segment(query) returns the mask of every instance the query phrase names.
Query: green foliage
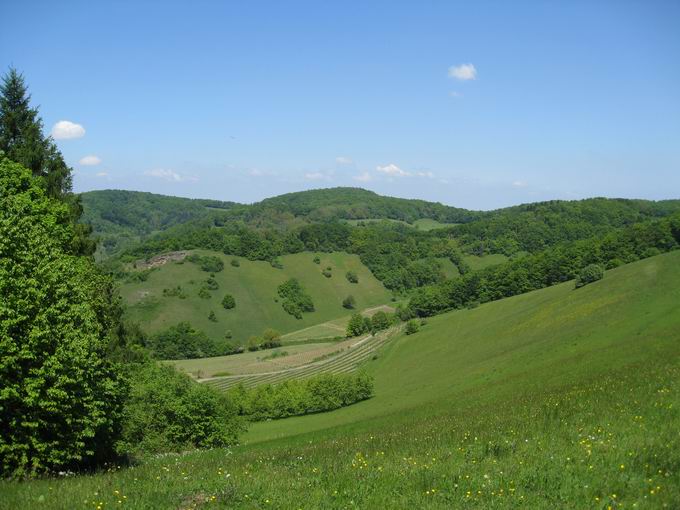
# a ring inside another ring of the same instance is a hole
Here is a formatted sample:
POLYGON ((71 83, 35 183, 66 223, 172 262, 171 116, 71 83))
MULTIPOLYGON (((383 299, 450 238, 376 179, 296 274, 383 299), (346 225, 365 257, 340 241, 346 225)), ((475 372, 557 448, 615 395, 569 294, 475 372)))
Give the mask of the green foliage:
POLYGON ((314 312, 314 307, 312 298, 306 293, 298 280, 293 277, 277 287, 278 296, 283 297, 282 306, 285 311, 300 320, 303 312, 314 312))
POLYGON ((314 263, 316 264, 320 264, 321 260, 319 256, 315 256, 313 260, 314 263))
POLYGON ((177 287, 163 289, 163 296, 166 297, 178 297, 181 299, 186 299, 186 294, 180 285, 175 286, 177 287))
POLYGON ((353 271, 348 271, 345 276, 346 276, 346 279, 351 283, 357 284, 359 282, 357 274, 353 271))
POLYGON ((209 320, 213 322, 218 322, 217 316, 216 316, 214 311, 212 310, 211 310, 208 316, 208 320, 209 320))
POLYGON ((324 374, 301 380, 291 380, 275 385, 261 385, 249 390, 240 386, 228 392, 229 397, 237 406, 238 414, 245 416, 249 421, 258 421, 283 418, 291 416, 310 414, 337 409, 370 398, 373 394, 373 378, 363 372, 356 374, 324 374))
POLYGON ((259 347, 263 349, 268 349, 277 347, 281 346, 281 333, 273 328, 268 328, 263 332, 262 337, 262 342, 259 347))
POLYGON ((171 327, 165 331, 151 336, 148 341, 148 347, 153 356, 159 359, 179 359, 198 358, 216 356, 229 353, 221 351, 215 343, 211 340, 201 331, 194 329, 189 322, 181 322, 176 325, 171 327))
POLYGON ((322 270, 322 274, 327 278, 331 278, 332 276, 332 272, 330 269, 326 268, 327 269, 322 270))
POLYGON ((576 279, 575 284, 575 288, 579 288, 584 286, 595 281, 600 280, 604 277, 604 269, 601 265, 597 264, 589 264, 580 271, 576 279))
POLYGON ((202 287, 199 289, 198 296, 202 299, 209 299, 213 296, 212 295, 206 287, 202 287))
POLYGON ((216 256, 206 255, 207 256, 202 256, 195 254, 187 256, 187 260, 196 264, 204 271, 211 273, 221 272, 224 268, 224 263, 222 259, 216 256))
POLYGON ((234 258, 232 258, 230 262, 230 265, 233 267, 240 267, 240 262, 238 259, 234 258))
POLYGON ((645 223, 635 224, 600 237, 561 244, 547 249, 541 252, 468 274, 453 280, 448 280, 436 286, 430 286, 419 289, 413 294, 408 305, 419 316, 433 315, 446 310, 464 308, 475 303, 483 303, 519 294, 549 286, 576 278, 583 267, 593 263, 606 268, 611 260, 630 262, 646 257, 649 253, 664 252, 677 248, 678 244, 672 234, 671 219, 661 219, 645 223))
POLYGON ((352 295, 348 295, 342 302, 342 306, 347 309, 351 309, 355 308, 356 304, 356 300, 355 299, 352 295))
POLYGON ((221 303, 224 308, 228 310, 231 309, 235 308, 236 304, 235 298, 230 294, 225 294, 223 298, 221 303))
POLYGON ((74 232, 69 206, 45 196, 42 186, 27 169, 0 156, 0 431, 0 476, 19 476, 95 464, 110 457, 119 432, 122 403, 126 394, 126 388, 118 366, 107 359, 106 353, 118 316, 118 310, 111 281, 99 273, 90 258, 72 256, 74 232))
POLYGON ((213 276, 210 276, 206 281, 206 288, 210 290, 215 290, 219 289, 219 285, 218 283, 213 276))
MULTIPOLYGON (((359 336, 365 333, 370 330, 370 327, 367 328, 367 324, 364 317, 359 313, 353 313, 348 323, 346 331, 346 337, 354 337, 359 336)), ((370 324, 370 318, 369 321, 370 324)))
POLYGON ((255 351, 259 350, 261 348, 262 340, 260 337, 253 335, 251 336, 250 336, 246 344, 246 346, 247 350, 252 352, 255 351))
POLYGON ((122 452, 137 454, 157 453, 174 451, 178 452, 191 448, 211 448, 235 444, 239 433, 244 430, 243 425, 236 415, 236 408, 228 398, 204 385, 198 384, 176 371, 171 367, 159 365, 150 361, 135 366, 130 370, 132 393, 124 408, 123 433, 118 448, 122 452))
POLYGON ((406 324, 405 331, 406 335, 410 335, 418 332, 420 327, 418 322, 414 319, 409 319, 406 324))
POLYGON ((371 332, 375 333, 378 331, 385 330, 391 325, 392 321, 391 317, 384 311, 380 310, 374 314, 371 318, 371 332))

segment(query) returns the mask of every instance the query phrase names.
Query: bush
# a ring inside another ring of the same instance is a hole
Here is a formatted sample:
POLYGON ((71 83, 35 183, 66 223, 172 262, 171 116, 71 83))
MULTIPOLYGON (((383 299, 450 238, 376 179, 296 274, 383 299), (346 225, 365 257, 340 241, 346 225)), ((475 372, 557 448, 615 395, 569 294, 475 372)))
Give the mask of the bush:
POLYGON ((352 295, 348 295, 342 302, 342 306, 347 309, 352 309, 354 308, 356 304, 356 300, 355 299, 352 295))
POLYGON ((270 261, 270 265, 274 268, 279 269, 283 269, 284 267, 282 263, 279 258, 275 258, 270 261))
POLYGON ((221 354, 213 342, 201 330, 196 330, 187 322, 181 322, 165 331, 156 334, 150 337, 148 341, 148 346, 153 356, 159 359, 179 359, 198 358, 216 356, 221 354))
POLYGON ((590 264, 582 269, 579 274, 576 280, 575 284, 575 288, 579 288, 596 281, 602 279, 604 276, 604 269, 601 265, 597 264, 590 264))
POLYGON ((224 267, 224 263, 220 257, 209 255, 205 256, 201 256, 197 254, 193 254, 186 257, 187 260, 196 264, 204 271, 211 273, 214 273, 222 271, 224 267))
POLYGON ((311 298, 304 290, 298 280, 293 278, 278 286, 278 295, 283 299, 282 306, 285 311, 300 320, 303 312, 314 312, 314 306, 311 298))
POLYGON ((209 314, 208 319, 213 322, 217 322, 218 320, 214 311, 211 310, 209 314))
POLYGON ((332 273, 331 270, 327 269, 324 269, 322 272, 322 273, 326 278, 330 278, 332 277, 332 273))
POLYGON ((405 332, 408 336, 409 335, 419 332, 419 325, 417 321, 413 319, 411 319, 406 323, 405 332))
POLYGON ((352 271, 348 271, 345 276, 346 276, 346 278, 350 283, 354 283, 355 284, 359 282, 358 277, 356 273, 352 271))
POLYGON ((253 335, 254 336, 250 336, 247 342, 246 346, 247 350, 253 352, 258 350, 261 348, 262 340, 262 339, 258 337, 253 335))
POLYGON ((319 256, 315 256, 313 260, 314 263, 316 264, 320 264, 321 261, 319 256))
POLYGON ((186 297, 186 293, 185 293, 180 285, 177 286, 173 288, 165 288, 162 292, 164 297, 178 297, 181 299, 185 299, 186 297))
POLYGON ((230 261, 231 266, 236 267, 240 267, 240 262, 238 259, 234 258, 230 261))
POLYGON ((235 298, 230 294, 225 294, 223 298, 221 303, 224 308, 227 309, 231 309, 235 308, 236 304, 235 298))
POLYGON ((262 337, 263 341, 260 348, 267 349, 273 348, 281 346, 281 333, 275 329, 269 328, 263 332, 262 337))
POLYGON ((210 290, 216 290, 220 287, 219 286, 218 282, 216 281, 214 277, 209 277, 206 281, 206 288, 210 290))
POLYGON ((370 330, 366 326, 365 318, 359 313, 354 313, 351 317, 348 323, 346 331, 346 337, 354 337, 359 336, 370 330))
POLYGON ((172 367, 159 365, 150 361, 135 366, 130 372, 132 387, 131 395, 124 408, 123 432, 121 440, 118 445, 118 451, 122 453, 143 454, 185 450, 189 448, 211 448, 235 444, 239 433, 245 429, 237 415, 236 408, 226 396, 206 386, 191 381, 189 377, 176 371, 172 367))
POLYGON ((371 332, 374 333, 378 331, 387 329, 391 325, 391 320, 387 313, 383 311, 377 311, 371 318, 371 332))
POLYGON ((236 406, 239 414, 252 421, 284 418, 290 416, 302 415, 332 410, 370 398, 373 394, 373 379, 363 371, 357 374, 324 374, 301 380, 290 380, 277 385, 264 385, 249 389, 240 386, 226 393, 236 406))
POLYGON ((199 289, 198 296, 202 299, 210 299, 212 296, 209 290, 205 287, 201 287, 201 289, 199 289))
POLYGON ((99 272, 91 259, 74 255, 74 232, 68 205, 46 198, 41 184, 28 170, 0 156, 0 476, 26 476, 38 473, 96 465, 110 458, 120 433, 122 406, 127 394, 127 386, 119 364, 108 360, 106 353, 119 313, 112 282, 99 272))

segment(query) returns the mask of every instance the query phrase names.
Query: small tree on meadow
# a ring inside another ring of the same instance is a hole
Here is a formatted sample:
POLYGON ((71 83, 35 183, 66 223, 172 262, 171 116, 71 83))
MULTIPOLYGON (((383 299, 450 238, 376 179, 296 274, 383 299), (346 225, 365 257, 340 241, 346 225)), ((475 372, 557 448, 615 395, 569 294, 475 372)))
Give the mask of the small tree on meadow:
POLYGON ((354 283, 355 284, 359 282, 357 274, 353 271, 348 271, 346 274, 346 278, 350 283, 354 283))
POLYGON ((601 265, 597 264, 590 264, 582 269, 579 274, 576 280, 575 284, 575 288, 579 288, 596 281, 602 279, 604 276, 604 269, 601 265))
POLYGON ((365 321, 363 316, 359 313, 354 313, 351 317, 348 323, 346 331, 346 337, 355 337, 361 335, 367 331, 365 321))
POLYGON ((225 294, 225 295, 222 300, 222 306, 226 309, 233 309, 236 305, 235 298, 230 294, 225 294))
POLYGON ((410 320, 406 322, 405 332, 408 336, 409 335, 416 333, 419 331, 419 326, 417 321, 413 319, 410 320))
POLYGON ((249 337, 246 347, 247 347, 248 351, 256 351, 260 349, 262 343, 262 339, 254 335, 249 337))
POLYGON ((356 302, 355 298, 351 295, 349 295, 342 301, 342 306, 347 309, 351 309, 355 308, 356 302))
POLYGON ((263 332, 262 339, 261 348, 267 348, 267 349, 281 346, 281 333, 275 329, 269 328, 263 332))

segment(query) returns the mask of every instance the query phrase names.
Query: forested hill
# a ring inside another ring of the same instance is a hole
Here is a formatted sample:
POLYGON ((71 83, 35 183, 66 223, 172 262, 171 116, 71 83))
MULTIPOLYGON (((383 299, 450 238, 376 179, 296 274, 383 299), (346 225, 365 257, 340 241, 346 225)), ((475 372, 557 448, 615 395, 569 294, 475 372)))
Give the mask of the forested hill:
POLYGON ((439 203, 413 199, 405 199, 385 196, 360 188, 338 187, 290 193, 267 199, 252 205, 246 215, 251 218, 272 211, 291 214, 297 217, 305 217, 311 221, 325 221, 335 219, 387 219, 398 220, 410 223, 423 218, 436 220, 443 223, 465 223, 482 217, 484 213, 444 205, 439 203))
POLYGON ((226 210, 236 205, 235 203, 201 199, 190 199, 143 192, 120 190, 102 190, 82 193, 81 198, 84 211, 82 222, 92 225, 94 234, 100 238, 100 252, 114 252, 132 242, 141 240, 151 234, 208 214, 210 210, 226 210))

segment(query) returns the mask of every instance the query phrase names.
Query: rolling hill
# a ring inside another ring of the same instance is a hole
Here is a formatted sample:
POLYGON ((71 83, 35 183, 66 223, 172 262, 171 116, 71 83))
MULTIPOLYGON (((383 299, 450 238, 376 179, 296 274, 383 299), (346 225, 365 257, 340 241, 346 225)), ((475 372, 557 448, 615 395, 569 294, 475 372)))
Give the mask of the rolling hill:
MULTIPOLYGON (((190 262, 170 262, 151 272, 146 281, 123 283, 120 288, 121 295, 129 306, 128 313, 131 318, 142 323, 146 331, 153 333, 185 320, 215 339, 223 339, 228 330, 236 341, 244 344, 250 335, 260 335, 264 329, 271 327, 286 333, 346 316, 349 311, 342 307, 342 300, 351 294, 356 300, 356 308, 360 310, 389 302, 391 295, 361 262, 357 256, 338 252, 319 254, 320 264, 314 263, 315 254, 307 252, 281 257, 282 269, 278 269, 263 261, 254 261, 198 249, 197 254, 217 256, 224 261, 224 269, 213 276, 220 288, 209 292, 209 299, 200 298, 198 294, 209 274, 190 262), (314 301, 315 311, 304 314, 300 321, 284 311, 277 295, 277 286, 291 278, 297 278, 314 301), (225 310, 220 303, 225 293, 231 293, 236 301, 235 309, 225 310), (175 288, 180 285, 187 298, 163 296, 163 290, 175 288), (350 270, 358 275, 358 284, 350 283, 344 276, 350 270), (207 319, 211 310, 216 313, 217 322, 207 319), (331 278, 325 277, 321 271, 331 267, 331 278), (231 265, 231 259, 239 260, 238 268, 231 265)), ((343 335, 343 330, 337 330, 335 335, 343 335)))
POLYGON ((432 318, 418 334, 394 337, 376 359, 365 366, 375 377, 375 398, 333 412, 254 424, 243 446, 150 459, 133 469, 111 470, 84 477, 0 485, 6 507, 27 507, 47 499, 52 508, 74 508, 92 502, 101 506, 115 506, 120 499, 135 507, 185 507, 187 501, 222 508, 458 508, 673 508, 679 499, 680 436, 680 250, 629 264, 607 272, 604 279, 577 290, 571 282, 432 318))

